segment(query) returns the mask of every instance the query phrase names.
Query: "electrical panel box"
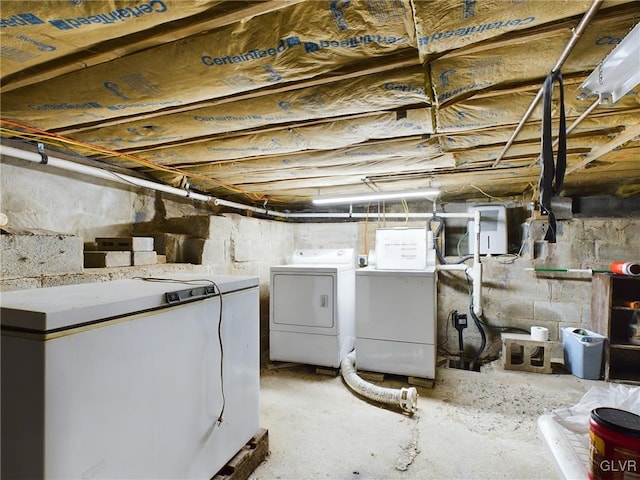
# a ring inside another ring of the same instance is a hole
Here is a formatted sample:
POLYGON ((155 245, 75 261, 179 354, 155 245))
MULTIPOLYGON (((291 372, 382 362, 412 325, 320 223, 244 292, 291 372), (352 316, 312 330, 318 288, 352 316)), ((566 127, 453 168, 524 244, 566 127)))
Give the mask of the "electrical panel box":
MULTIPOLYGON (((508 242, 507 213, 505 205, 484 205, 472 206, 468 208, 468 213, 480 212, 480 248, 479 252, 481 255, 492 254, 504 254, 508 253, 508 242)), ((468 227, 468 247, 469 254, 475 254, 475 224, 473 220, 469 220, 468 227)))

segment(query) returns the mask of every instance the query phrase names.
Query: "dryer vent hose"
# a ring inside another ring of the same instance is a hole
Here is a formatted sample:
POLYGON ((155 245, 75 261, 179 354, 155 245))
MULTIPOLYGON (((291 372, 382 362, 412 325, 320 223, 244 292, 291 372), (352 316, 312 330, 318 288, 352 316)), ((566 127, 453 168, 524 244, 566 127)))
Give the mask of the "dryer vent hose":
POLYGON ((341 363, 341 373, 344 380, 351 389, 362 396, 378 403, 387 404, 398 406, 406 412, 413 414, 417 409, 417 402, 418 394, 416 388, 412 387, 408 388, 395 389, 377 386, 360 378, 356 373, 355 362, 355 350, 344 357, 341 363))

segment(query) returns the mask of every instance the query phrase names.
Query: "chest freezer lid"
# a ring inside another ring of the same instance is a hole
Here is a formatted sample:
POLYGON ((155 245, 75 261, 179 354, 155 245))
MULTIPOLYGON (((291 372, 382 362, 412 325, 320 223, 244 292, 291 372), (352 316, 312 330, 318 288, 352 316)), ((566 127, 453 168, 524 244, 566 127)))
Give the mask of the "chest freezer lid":
POLYGON ((142 279, 130 279, 5 292, 0 297, 1 308, 0 323, 3 327, 17 327, 42 332, 135 313, 146 310, 168 306, 165 293, 187 289, 192 286, 208 286, 213 281, 221 290, 223 294, 258 286, 258 277, 192 274, 186 275, 171 275, 161 277, 172 281, 146 281, 142 279))

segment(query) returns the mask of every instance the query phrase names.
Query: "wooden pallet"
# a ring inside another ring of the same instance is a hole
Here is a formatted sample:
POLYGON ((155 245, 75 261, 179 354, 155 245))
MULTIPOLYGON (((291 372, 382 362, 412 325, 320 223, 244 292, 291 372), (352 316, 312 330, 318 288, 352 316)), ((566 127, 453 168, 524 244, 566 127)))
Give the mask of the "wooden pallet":
POLYGON ((268 430, 261 428, 240 450, 211 480, 247 480, 260 463, 269 455, 269 447, 268 430))
POLYGON ((338 368, 330 367, 316 366, 308 364, 300 363, 284 362, 272 361, 266 364, 266 368, 269 370, 278 370, 292 368, 300 369, 304 370, 315 371, 316 374, 321 375, 331 376, 335 377, 339 375, 340 369, 338 368))
POLYGON ((365 380, 375 382, 382 382, 386 380, 397 379, 404 381, 410 385, 428 388, 433 388, 435 381, 434 379, 411 376, 389 374, 367 371, 358 371, 358 375, 365 380))

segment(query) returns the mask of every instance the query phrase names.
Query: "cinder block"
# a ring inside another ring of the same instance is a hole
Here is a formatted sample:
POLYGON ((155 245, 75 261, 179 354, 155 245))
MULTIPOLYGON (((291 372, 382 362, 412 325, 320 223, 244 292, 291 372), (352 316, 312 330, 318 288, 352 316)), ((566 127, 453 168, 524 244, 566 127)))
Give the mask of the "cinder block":
POLYGON ((83 261, 83 240, 80 236, 60 234, 39 231, 35 232, 17 231, 10 233, 3 233, 0 237, 0 250, 2 254, 0 265, 0 276, 4 278, 21 277, 25 278, 45 275, 77 273, 82 271, 83 261))
POLYGON ((146 251, 144 252, 154 251, 154 237, 101 237, 95 239, 97 246, 97 250, 102 251, 146 251))
POLYGON ((258 244, 250 238, 234 238, 231 243, 233 260, 237 262, 244 262, 256 260, 260 258, 260 254, 262 253, 263 245, 258 244))
POLYGON ((84 264, 85 268, 95 268, 114 267, 131 266, 132 262, 132 253, 128 251, 88 251, 84 253, 84 264))
POLYGON ((185 234, 161 233, 161 234, 153 234, 155 250, 159 255, 164 255, 166 258, 166 262, 171 263, 180 263, 185 262, 184 249, 184 245, 189 236, 185 234))
POLYGON ((185 234, 194 237, 209 239, 218 236, 230 236, 233 220, 225 216, 218 216, 212 215, 202 216, 197 216, 168 218, 166 227, 169 232, 185 234))
POLYGON ((133 251, 132 254, 132 263, 134 266, 151 265, 158 263, 157 257, 157 253, 154 251, 148 252, 150 251, 133 251))
POLYGON ((230 261, 230 248, 228 240, 221 238, 208 239, 200 238, 191 238, 185 241, 184 248, 184 255, 185 261, 195 264, 214 264, 230 261))
POLYGON ((501 333, 502 347, 502 362, 504 370, 509 370, 524 371, 538 373, 552 373, 551 362, 552 346, 552 342, 548 341, 540 341, 532 340, 530 334, 521 334, 501 333))
POLYGON ((204 257, 204 251, 206 244, 207 240, 203 238, 190 238, 185 241, 184 248, 184 258, 186 262, 196 264, 206 264, 208 263, 204 257))

